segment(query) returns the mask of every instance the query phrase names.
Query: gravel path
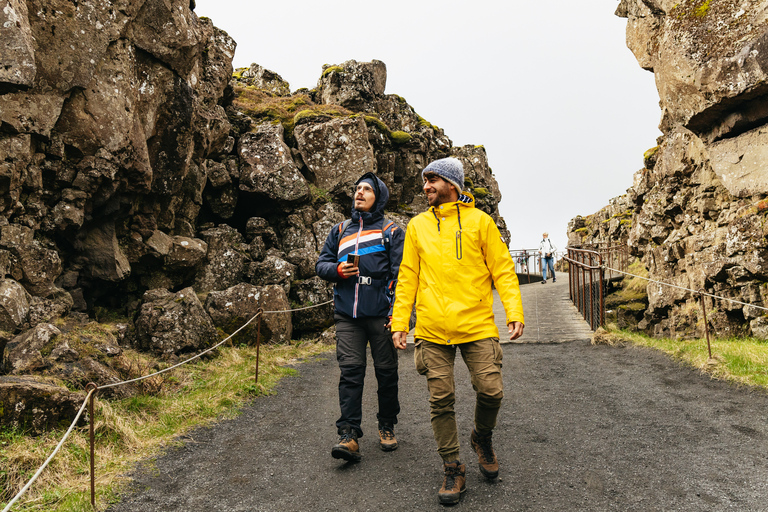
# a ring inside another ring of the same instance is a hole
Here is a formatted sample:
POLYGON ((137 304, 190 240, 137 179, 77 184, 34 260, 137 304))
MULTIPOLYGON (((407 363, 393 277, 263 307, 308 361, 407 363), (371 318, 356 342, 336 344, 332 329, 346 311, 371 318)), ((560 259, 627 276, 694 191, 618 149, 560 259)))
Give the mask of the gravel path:
MULTIPOLYGON (((489 483, 482 478, 469 444, 474 396, 463 362, 457 363, 457 409, 463 458, 467 465, 467 492, 454 510, 583 511, 768 511, 768 395, 715 381, 650 349, 590 346, 588 328, 568 300, 567 275, 561 273, 557 283, 522 285, 526 318, 525 342, 504 344, 505 398, 493 442, 501 465, 500 479, 489 483)), ((375 419, 375 380, 370 363, 366 383, 361 462, 353 465, 330 457, 330 448, 336 441, 334 422, 338 414, 337 390, 338 370, 333 354, 298 366, 299 376, 282 380, 276 395, 256 399, 238 418, 194 431, 156 460, 147 462, 132 475, 135 482, 119 503, 108 509, 114 512, 173 511, 442 510, 435 495, 442 481, 442 469, 430 426, 425 379, 414 371, 411 347, 401 355, 401 415, 396 429, 400 448, 387 454, 378 449, 375 419)))

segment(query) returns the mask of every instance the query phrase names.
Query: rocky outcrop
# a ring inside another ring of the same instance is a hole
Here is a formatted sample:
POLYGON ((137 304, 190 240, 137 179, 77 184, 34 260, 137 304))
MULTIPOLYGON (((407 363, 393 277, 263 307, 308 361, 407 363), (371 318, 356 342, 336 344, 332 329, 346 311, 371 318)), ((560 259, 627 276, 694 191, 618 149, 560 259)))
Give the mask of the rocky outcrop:
MULTIPOLYGON (((323 67, 316 89, 291 92, 289 85, 276 73, 256 64, 233 73, 234 41, 208 19, 198 19, 189 0, 124 0, 119 7, 95 0, 0 0, 0 31, 4 44, 0 51, 0 339, 9 358, 2 362, 5 373, 48 372, 76 386, 87 378, 111 383, 127 372, 123 354, 112 356, 54 332, 46 342, 41 335, 62 317, 108 311, 130 319, 129 335, 114 344, 118 353, 124 344, 170 360, 209 347, 221 338, 216 326, 229 333, 253 311, 252 293, 265 310, 278 311, 330 301, 333 287, 316 277, 313 265, 331 227, 348 216, 354 180, 367 171, 376 172, 391 190, 387 215, 405 228, 409 219, 426 208, 419 171, 431 160, 452 155, 466 163, 467 185, 474 192, 478 206, 493 216, 507 240, 508 234, 497 208, 501 195, 482 146, 454 147, 444 131, 420 117, 402 97, 385 93, 387 74, 384 62, 347 62, 323 67), (15 357, 21 334, 36 339, 28 362, 15 357)), ((264 315, 263 341, 288 341, 294 333, 314 336, 332 322, 330 303, 321 308, 264 315)))
POLYGON ((193 289, 189 287, 175 293, 162 289, 151 290, 145 293, 142 304, 135 319, 136 333, 136 345, 141 349, 168 358, 173 358, 185 354, 193 354, 213 346, 218 338, 213 324, 193 289))
MULTIPOLYGON (((85 399, 86 393, 72 392, 47 378, 28 375, 26 376, 0 376, 0 426, 19 429, 37 435, 53 428, 67 428, 77 414, 85 399)), ((80 425, 85 424, 85 415, 81 415, 80 425)))
MULTIPOLYGON (((642 67, 654 73, 660 98, 662 135, 657 146, 646 154, 645 167, 637 172, 625 200, 634 208, 627 242, 635 255, 641 257, 652 279, 760 306, 768 305, 768 230, 766 226, 768 186, 765 156, 768 145, 768 89, 766 82, 768 67, 768 4, 760 0, 725 2, 675 2, 663 0, 622 0, 616 14, 627 18, 627 43, 642 67)), ((648 288, 649 306, 641 326, 653 334, 669 336, 703 336, 704 330, 695 292, 652 284, 648 288)), ((706 299, 711 324, 720 335, 751 334, 765 336, 765 311, 727 301, 706 299)), ((578 238, 575 220, 571 238, 578 238)))

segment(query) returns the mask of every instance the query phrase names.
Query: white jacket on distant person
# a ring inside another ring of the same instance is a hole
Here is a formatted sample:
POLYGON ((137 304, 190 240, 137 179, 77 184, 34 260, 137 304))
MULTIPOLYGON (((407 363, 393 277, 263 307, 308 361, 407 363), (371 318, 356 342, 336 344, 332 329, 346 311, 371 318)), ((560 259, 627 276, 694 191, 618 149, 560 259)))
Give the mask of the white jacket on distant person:
POLYGON ((542 257, 546 257, 548 253, 553 257, 557 249, 555 245, 551 242, 552 241, 548 238, 541 240, 539 250, 542 256, 542 257))

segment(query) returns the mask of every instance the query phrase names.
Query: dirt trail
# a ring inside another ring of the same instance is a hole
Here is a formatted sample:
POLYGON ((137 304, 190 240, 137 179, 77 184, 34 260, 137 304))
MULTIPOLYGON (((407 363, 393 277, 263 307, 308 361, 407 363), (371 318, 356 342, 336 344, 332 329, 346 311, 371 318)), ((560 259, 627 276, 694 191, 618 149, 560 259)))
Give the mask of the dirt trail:
MULTIPOLYGON (((561 274, 557 283, 523 285, 528 343, 504 344, 505 399, 493 440, 502 470, 496 482, 484 481, 468 444, 473 412, 473 394, 464 363, 457 364, 457 411, 468 490, 454 510, 574 511, 768 510, 768 395, 714 381, 649 349, 590 346, 584 324, 567 298, 567 276, 561 274)), ((258 398, 237 418, 194 431, 164 455, 134 473, 135 484, 120 502, 109 509, 114 512, 169 511, 444 510, 435 497, 443 476, 430 425, 425 380, 414 371, 411 347, 401 355, 401 400, 403 409, 396 430, 401 448, 388 454, 378 450, 375 419, 375 380, 370 363, 366 383, 361 462, 353 465, 331 458, 330 449, 335 442, 338 369, 333 355, 296 366, 300 376, 283 380, 274 396, 258 398)))

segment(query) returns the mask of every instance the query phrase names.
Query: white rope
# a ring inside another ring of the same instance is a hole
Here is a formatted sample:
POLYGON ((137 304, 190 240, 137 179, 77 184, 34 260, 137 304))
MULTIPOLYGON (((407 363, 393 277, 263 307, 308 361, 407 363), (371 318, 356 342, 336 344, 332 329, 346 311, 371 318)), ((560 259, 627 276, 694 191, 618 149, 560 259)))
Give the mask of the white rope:
POLYGON ((320 304, 308 306, 303 307, 294 309, 278 311, 264 311, 262 312, 266 314, 269 313, 281 313, 299 311, 313 308, 323 306, 329 304, 333 302, 333 299, 330 300, 320 304))
POLYGON ((200 357, 218 347, 230 339, 248 325, 261 314, 284 313, 288 313, 323 306, 333 302, 333 299, 320 304, 287 310, 277 311, 262 311, 255 314, 250 319, 234 332, 217 344, 194 356, 188 359, 170 367, 148 375, 125 381, 103 385, 89 391, 84 402, 74 420, 54 451, 25 486, 7 505, 2 512, 8 512, 13 504, 24 494, 58 452, 79 419, 92 393, 99 389, 104 389, 135 382, 149 378, 169 371, 200 357))
POLYGON ((143 380, 169 371, 196 359, 215 349, 230 339, 252 322, 255 318, 261 314, 281 313, 285 313, 317 307, 325 305, 333 301, 331 300, 321 304, 288 310, 278 311, 263 311, 255 314, 245 323, 235 331, 217 344, 192 357, 187 359, 172 366, 148 375, 125 381, 103 385, 99 386, 99 389, 103 389, 143 380))
POLYGON ((616 269, 611 268, 606 266, 605 268, 619 273, 638 278, 661 285, 663 285, 698 294, 708 296, 715 299, 722 300, 741 305, 757 308, 763 310, 768 311, 768 308, 747 303, 732 299, 719 296, 702 291, 699 291, 664 282, 633 274, 616 269))
POLYGON ((29 488, 38 477, 53 458, 58 452, 70 434, 82 414, 91 395, 96 389, 91 389, 88 393, 78 413, 64 436, 58 444, 53 452, 28 482, 7 505, 2 512, 9 512, 12 506, 29 488))

